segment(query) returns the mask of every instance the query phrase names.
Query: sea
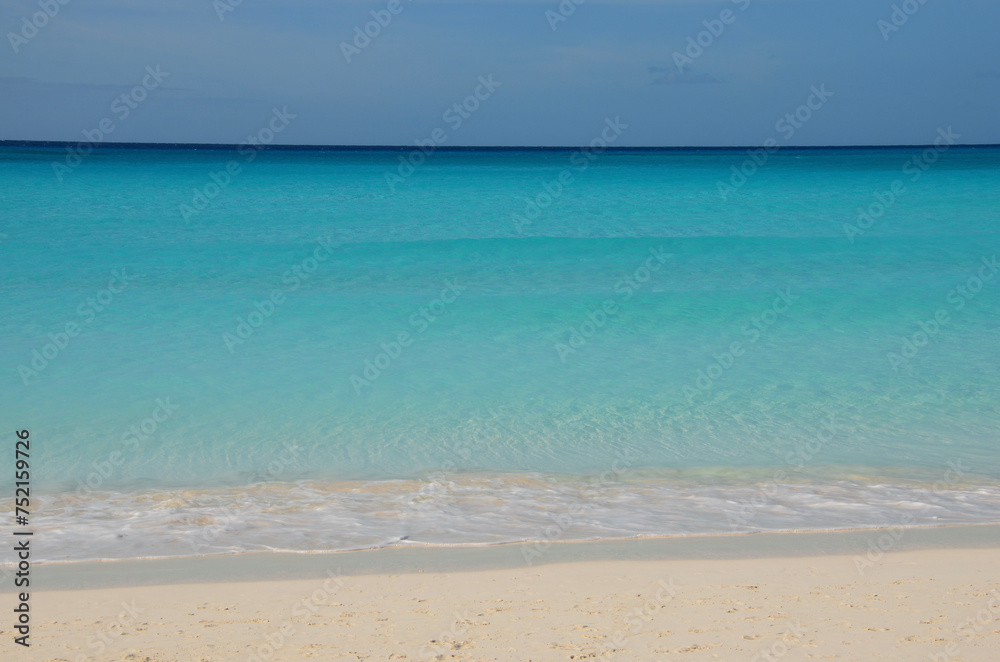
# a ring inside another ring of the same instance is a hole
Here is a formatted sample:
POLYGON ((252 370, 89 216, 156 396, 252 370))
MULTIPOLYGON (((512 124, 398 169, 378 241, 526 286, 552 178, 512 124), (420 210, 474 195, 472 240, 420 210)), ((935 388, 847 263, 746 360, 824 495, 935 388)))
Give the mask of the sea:
POLYGON ((0 513, 13 527, 16 431, 30 433, 30 521, 35 561, 77 561, 273 551, 320 552, 412 545, 466 546, 517 543, 540 555, 550 543, 608 539, 1000 523, 1000 149, 989 147, 747 149, 276 149, 170 146, 94 147, 5 144, 0 149, 0 411, 5 438, 0 513))

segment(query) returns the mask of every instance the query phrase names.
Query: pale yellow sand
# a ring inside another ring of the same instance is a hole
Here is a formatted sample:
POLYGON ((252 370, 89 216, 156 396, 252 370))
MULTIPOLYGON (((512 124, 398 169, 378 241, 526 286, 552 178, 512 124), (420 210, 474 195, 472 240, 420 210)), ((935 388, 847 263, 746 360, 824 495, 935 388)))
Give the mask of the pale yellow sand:
POLYGON ((163 586, 32 593, 32 648, 13 646, 9 607, 5 609, 0 659, 26 660, 128 660, 151 661, 338 660, 495 660, 787 660, 1000 660, 1000 551, 995 549, 912 551, 888 554, 861 575, 852 556, 803 557, 787 559, 581 562, 473 572, 353 576, 336 579, 163 586))

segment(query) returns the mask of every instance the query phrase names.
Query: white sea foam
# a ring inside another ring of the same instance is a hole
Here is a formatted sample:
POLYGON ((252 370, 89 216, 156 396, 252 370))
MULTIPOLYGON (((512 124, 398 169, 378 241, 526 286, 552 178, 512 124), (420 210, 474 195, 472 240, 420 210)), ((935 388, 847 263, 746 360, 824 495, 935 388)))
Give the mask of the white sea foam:
POLYGON ((307 552, 361 549, 400 543, 462 545, 538 540, 569 541, 641 536, 666 536, 771 531, 987 523, 1000 523, 1000 485, 969 485, 946 489, 925 485, 839 480, 822 483, 680 483, 676 481, 605 482, 541 475, 509 474, 450 476, 443 479, 418 481, 261 483, 244 487, 74 494, 41 497, 34 519, 39 561, 137 558, 275 550, 307 552))

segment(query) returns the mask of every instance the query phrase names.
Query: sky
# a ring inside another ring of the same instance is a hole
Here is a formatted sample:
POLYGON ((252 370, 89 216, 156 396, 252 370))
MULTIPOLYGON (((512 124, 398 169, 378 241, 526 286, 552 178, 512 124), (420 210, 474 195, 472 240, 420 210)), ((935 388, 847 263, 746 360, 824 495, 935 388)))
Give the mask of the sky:
POLYGON ((966 144, 1000 144, 1000 39, 1000 4, 994 0, 579 0, 383 0, 0 0, 0 139, 123 142, 240 143, 272 126, 274 144, 408 145, 433 139, 437 145, 584 145, 599 136, 610 121, 626 128, 616 134, 614 146, 757 146, 772 138, 780 145, 928 144, 947 127, 966 144))

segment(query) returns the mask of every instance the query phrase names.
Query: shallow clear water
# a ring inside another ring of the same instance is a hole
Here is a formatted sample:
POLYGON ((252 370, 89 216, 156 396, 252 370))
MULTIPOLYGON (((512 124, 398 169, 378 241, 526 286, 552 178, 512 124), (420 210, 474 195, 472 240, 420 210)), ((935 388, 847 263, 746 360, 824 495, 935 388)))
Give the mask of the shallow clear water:
POLYGON ((37 527, 45 558, 104 558, 250 549, 347 549, 396 541, 456 543, 999 521, 1000 277, 994 274, 1000 228, 1000 149, 951 149, 915 181, 904 167, 920 150, 781 151, 726 200, 717 187, 747 156, 738 152, 605 153, 591 161, 569 152, 439 152, 393 189, 385 178, 398 167, 399 152, 262 152, 251 163, 234 151, 99 150, 58 181, 51 165, 59 150, 3 148, 0 152, 2 410, 7 429, 30 428, 37 527), (903 188, 861 235, 844 231, 898 179, 903 188), (233 159, 242 169, 221 189, 212 180, 233 159), (566 168, 573 177, 557 194, 553 183, 566 168), (196 188, 213 196, 200 212, 196 188), (80 333, 62 338, 70 322, 80 333))

